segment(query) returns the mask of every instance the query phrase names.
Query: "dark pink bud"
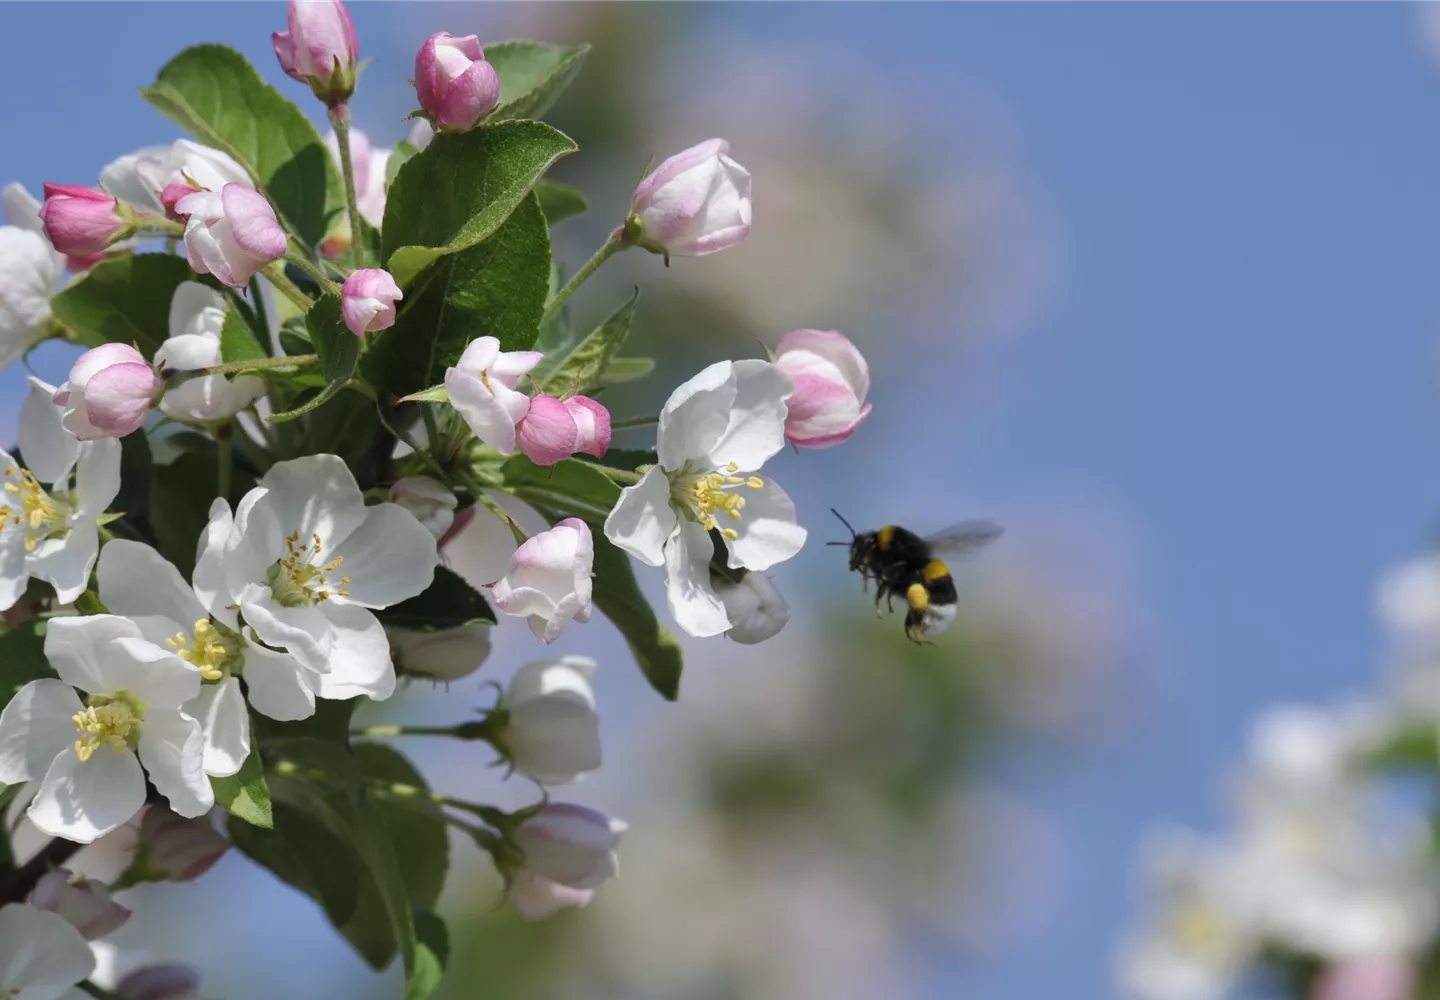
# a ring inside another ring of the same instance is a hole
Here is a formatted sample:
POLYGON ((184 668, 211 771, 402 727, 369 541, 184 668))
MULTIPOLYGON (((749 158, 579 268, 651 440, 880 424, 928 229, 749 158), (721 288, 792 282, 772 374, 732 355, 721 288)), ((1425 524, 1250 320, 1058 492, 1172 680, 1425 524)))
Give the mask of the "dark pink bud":
POLYGON ((582 396, 574 396, 563 401, 577 425, 577 435, 573 451, 603 458, 611 442, 611 418, 607 408, 593 399, 582 396))
POLYGON ((518 449, 537 465, 550 466, 574 454, 578 431, 575 420, 564 402, 552 396, 540 395, 531 398, 528 412, 516 425, 516 438, 518 449))
POLYGON ((308 83, 317 96, 330 105, 346 101, 354 92, 356 81, 355 67, 358 57, 358 41, 353 22, 344 4, 338 0, 290 0, 287 13, 288 31, 273 33, 272 38, 275 52, 282 68, 292 78, 308 83))
POLYGON ((166 186, 161 193, 160 198, 168 217, 173 221, 184 222, 186 217, 176 210, 176 204, 183 198, 200 189, 188 184, 180 183, 173 183, 166 186))
POLYGON ((467 131, 494 108, 500 97, 499 77, 486 60, 476 35, 456 37, 440 31, 428 39, 417 53, 415 68, 415 84, 419 101, 436 130, 467 131))
POLYGON ((57 251, 69 255, 83 255, 101 252, 108 246, 114 236, 125 228, 125 222, 117 213, 116 199, 96 189, 78 185, 58 185, 45 183, 45 201, 39 212, 45 233, 57 251))

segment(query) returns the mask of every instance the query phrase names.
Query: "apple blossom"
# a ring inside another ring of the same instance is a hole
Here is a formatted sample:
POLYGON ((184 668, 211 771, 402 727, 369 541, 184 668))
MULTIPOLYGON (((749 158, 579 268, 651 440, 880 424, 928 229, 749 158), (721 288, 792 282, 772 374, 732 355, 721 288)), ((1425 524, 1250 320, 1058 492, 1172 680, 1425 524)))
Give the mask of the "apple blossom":
POLYGON ((131 911, 115 902, 103 884, 76 874, 65 868, 59 868, 43 874, 28 898, 31 905, 59 914, 72 924, 88 940, 106 936, 125 924, 131 916, 131 911))
POLYGON ((228 183, 218 192, 198 191, 180 198, 174 207, 178 213, 186 216, 184 240, 188 261, 199 274, 212 274, 223 283, 232 287, 242 287, 271 261, 284 256, 288 240, 268 200, 253 189, 237 183, 228 183))
MULTIPOLYGON (((228 307, 223 295, 205 284, 186 281, 177 286, 170 305, 168 328, 169 336, 155 352, 154 366, 165 374, 208 368, 222 363, 221 333, 228 307)), ((160 400, 159 409, 167 416, 180 421, 202 424, 231 419, 265 393, 265 380, 250 374, 231 378, 217 374, 186 380, 169 388, 160 400)))
POLYGON ((497 609, 507 615, 527 618, 533 633, 548 644, 554 642, 570 621, 588 622, 591 611, 594 548, 590 528, 583 520, 571 517, 557 522, 554 527, 529 538, 514 551, 507 574, 492 586, 493 601, 497 609))
POLYGON ((553 786, 567 784, 600 767, 602 755, 594 694, 589 678, 598 664, 590 658, 574 655, 528 663, 515 673, 500 702, 504 722, 493 741, 514 769, 540 783, 553 786))
POLYGON ((98 520, 120 489, 121 444, 112 438, 80 442, 64 428, 60 409, 52 400, 56 390, 31 376, 31 390, 22 405, 18 441, 30 468, 21 467, 7 452, 0 451, 4 493, 0 503, 0 608, 11 608, 24 594, 29 577, 44 580, 54 586, 59 604, 72 603, 85 589, 99 550, 98 520))
POLYGON ((165 385, 152 367, 134 347, 113 341, 87 351, 72 366, 67 380, 54 392, 54 402, 64 408, 61 424, 81 442, 103 437, 118 438, 134 432, 142 426, 165 385))
POLYGON ((128 225, 118 213, 116 199, 99 190, 81 185, 62 185, 45 183, 45 201, 40 211, 45 233, 56 250, 67 255, 87 255, 102 252, 128 225))
POLYGON ((288 31, 274 33, 272 37, 274 50, 282 69, 292 78, 307 83, 318 98, 331 106, 347 101, 355 90, 358 41, 354 25, 348 10, 340 0, 290 0, 287 12, 288 31))
POLYGON ((577 434, 573 449, 575 453, 588 454, 602 459, 608 450, 612 435, 610 413, 604 405, 588 397, 576 395, 565 398, 564 403, 576 425, 577 434))
POLYGON ((719 532, 728 553, 728 568, 763 571, 795 555, 805 543, 806 531, 797 524, 792 501, 774 482, 754 473, 783 446, 786 405, 793 388, 790 377, 768 362, 744 359, 710 366, 672 392, 659 417, 657 440, 658 462, 635 484, 626 488, 605 522, 605 535, 615 544, 650 566, 665 566, 669 609, 679 626, 693 636, 725 633, 733 624, 711 581, 710 563, 716 549, 710 532, 719 532))
POLYGON ((424 677, 440 682, 454 681, 473 673, 488 657, 491 651, 491 624, 474 623, 454 628, 431 631, 391 627, 386 630, 396 667, 405 674, 424 677))
POLYGON ((166 881, 181 883, 193 881, 209 870, 229 850, 230 842, 214 828, 207 816, 185 817, 158 805, 148 806, 141 820, 137 851, 142 854, 145 865, 163 874, 166 881))
POLYGON ((515 844, 524 854, 523 870, 535 876, 572 889, 593 890, 618 874, 617 845, 627 827, 626 823, 589 808, 573 804, 551 802, 518 825, 513 834, 515 844))
POLYGON ((16 903, 0 907, 0 996, 26 1000, 82 1000, 89 995, 74 987, 89 976, 95 968, 95 958, 84 938, 64 917, 28 904, 16 903))
POLYGON ((409 511, 439 542, 453 526, 458 502, 454 492, 438 480, 425 476, 408 476, 397 480, 388 491, 387 499, 409 511))
POLYGON ((728 155, 729 145, 724 139, 710 139, 668 158, 638 185, 623 233, 626 241, 658 253, 686 256, 701 256, 723 250, 743 240, 751 226, 751 175, 728 155))
POLYGON ((512 455, 516 449, 516 426, 527 414, 531 400, 516 388, 519 378, 532 370, 544 356, 536 351, 500 352, 498 338, 487 336, 478 338, 467 346, 455 366, 447 369, 444 382, 451 403, 480 440, 503 455, 512 455))
POLYGON ((188 816, 202 815, 215 803, 203 766, 204 740, 199 723, 181 710, 199 692, 201 677, 196 667, 146 641, 137 625, 128 619, 109 614, 52 619, 45 634, 45 654, 60 678, 34 680, 21 689, 0 716, 0 781, 11 783, 44 779, 26 814, 42 832, 87 844, 131 819, 145 804, 145 773, 175 811, 188 816), (84 703, 76 696, 75 687, 89 695, 84 703))
POLYGON ((573 454, 578 436, 577 424, 568 407, 556 397, 540 394, 531 398, 526 413, 516 424, 516 444, 521 453, 537 465, 551 466, 573 454))
POLYGON ((741 579, 735 582, 712 576, 712 585, 724 605, 726 614, 732 624, 725 634, 734 641, 747 645, 762 642, 779 633, 788 622, 790 615, 788 604, 765 574, 746 570, 741 579))
POLYGON ((22 356, 48 334, 51 321, 50 297, 58 291, 64 276, 66 258, 54 250, 45 236, 39 214, 40 204, 19 184, 10 184, 3 190, 3 203, 6 225, 0 226, 0 367, 7 366, 22 356))
POLYGON ((412 124, 406 140, 418 150, 423 150, 428 146, 435 136, 435 130, 431 123, 424 118, 416 118, 412 124))
MULTIPOLYGON (((351 157, 358 208, 362 217, 377 229, 382 226, 386 202, 386 179, 389 159, 394 150, 386 148, 374 148, 365 132, 352 127, 349 131, 351 157)), ((337 168, 341 166, 338 137, 332 129, 326 134, 325 141, 337 168)))
POLYGON ((186 139, 180 139, 168 147, 147 147, 114 159, 100 173, 100 187, 109 194, 143 212, 177 218, 174 209, 179 199, 196 191, 220 191, 226 184, 234 183, 253 188, 253 181, 243 166, 227 153, 186 139))
POLYGON ((288 653, 287 668, 319 697, 344 699, 362 695, 381 700, 394 692, 395 676, 388 640, 372 609, 382 609, 422 593, 431 583, 438 560, 435 537, 408 511, 393 502, 367 506, 351 472, 339 457, 322 453, 275 464, 232 512, 224 500, 216 499, 194 577, 195 591, 214 617, 233 629, 237 614, 262 643, 288 653))
POLYGON ((485 59, 476 35, 452 36, 446 32, 437 32, 429 37, 417 52, 414 82, 420 104, 436 131, 468 131, 496 106, 500 95, 500 81, 494 69, 485 59))
POLYGON ((346 327, 357 336, 387 329, 394 325, 396 317, 396 302, 403 298, 403 293, 389 272, 382 269, 359 269, 348 276, 342 286, 342 314, 346 327))
POLYGON ((871 410, 866 400, 870 379, 868 364, 847 337, 837 331, 794 330, 782 337, 777 347, 774 363, 792 379, 796 390, 788 402, 785 437, 796 446, 811 448, 831 447, 848 439, 871 410))
POLYGON ((527 871, 522 870, 512 875, 507 895, 516 912, 525 920, 538 921, 549 917, 563 908, 587 906, 595 894, 595 889, 578 889, 558 883, 527 871))

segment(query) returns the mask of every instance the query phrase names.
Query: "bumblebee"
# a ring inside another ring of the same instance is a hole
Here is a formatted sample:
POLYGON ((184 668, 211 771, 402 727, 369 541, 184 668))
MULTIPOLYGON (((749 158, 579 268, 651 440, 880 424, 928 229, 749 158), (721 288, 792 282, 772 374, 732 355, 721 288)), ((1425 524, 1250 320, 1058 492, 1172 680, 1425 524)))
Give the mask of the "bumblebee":
POLYGON ((864 590, 873 578, 877 583, 876 612, 880 615, 880 604, 883 599, 892 612, 895 596, 902 596, 908 604, 904 627, 907 638, 918 644, 929 644, 926 635, 944 631, 956 617, 958 596, 948 565, 940 556, 962 557, 979 550, 1000 536, 1004 530, 993 522, 981 520, 966 521, 924 538, 898 526, 889 525, 872 532, 859 533, 836 511, 832 510, 853 536, 849 542, 832 542, 828 545, 849 545, 849 570, 861 572, 864 590))

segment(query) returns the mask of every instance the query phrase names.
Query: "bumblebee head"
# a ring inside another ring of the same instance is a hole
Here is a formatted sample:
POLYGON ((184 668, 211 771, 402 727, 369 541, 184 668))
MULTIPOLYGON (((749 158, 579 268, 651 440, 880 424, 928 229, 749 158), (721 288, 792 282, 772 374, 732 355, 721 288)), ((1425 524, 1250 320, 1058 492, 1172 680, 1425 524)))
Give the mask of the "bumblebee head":
POLYGON ((834 541, 825 543, 830 546, 849 546, 849 568, 852 572, 862 569, 867 563, 876 549, 877 541, 875 532, 857 533, 845 518, 832 508, 832 512, 850 532, 852 536, 850 541, 834 541))

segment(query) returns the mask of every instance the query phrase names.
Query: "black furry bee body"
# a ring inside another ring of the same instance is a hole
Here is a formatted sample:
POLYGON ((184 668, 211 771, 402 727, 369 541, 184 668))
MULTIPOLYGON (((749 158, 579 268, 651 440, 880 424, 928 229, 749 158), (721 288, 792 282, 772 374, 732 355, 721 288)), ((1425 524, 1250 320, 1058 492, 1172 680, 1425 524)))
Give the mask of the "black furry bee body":
POLYGON ((958 603, 958 594, 948 565, 940 556, 962 556, 978 550, 998 538, 1004 529, 990 521, 965 521, 944 531, 923 538, 902 527, 888 525, 871 532, 856 532, 838 512, 832 511, 852 533, 852 541, 829 544, 849 545, 849 569, 860 573, 866 590, 871 579, 876 580, 876 608, 878 616, 882 600, 892 612, 895 596, 903 597, 908 607, 903 628, 908 639, 919 644, 929 643, 925 636, 944 631, 955 619, 958 603))

